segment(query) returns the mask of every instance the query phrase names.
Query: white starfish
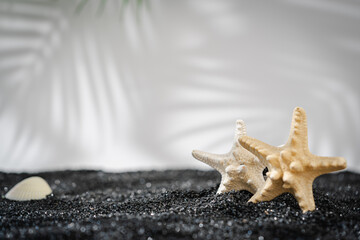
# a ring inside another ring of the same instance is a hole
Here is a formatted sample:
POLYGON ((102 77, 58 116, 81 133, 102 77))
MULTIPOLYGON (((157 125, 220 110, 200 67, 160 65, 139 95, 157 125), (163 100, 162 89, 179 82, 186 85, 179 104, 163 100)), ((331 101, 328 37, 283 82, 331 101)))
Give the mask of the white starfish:
POLYGON ((193 157, 207 164, 217 170, 221 175, 221 183, 217 192, 217 194, 227 192, 233 190, 246 190, 252 193, 258 192, 256 191, 262 188, 265 182, 262 173, 266 166, 254 155, 242 147, 239 143, 239 138, 246 135, 246 127, 244 121, 240 120, 237 120, 234 141, 231 150, 226 154, 216 154, 208 153, 196 150, 192 152, 193 157))

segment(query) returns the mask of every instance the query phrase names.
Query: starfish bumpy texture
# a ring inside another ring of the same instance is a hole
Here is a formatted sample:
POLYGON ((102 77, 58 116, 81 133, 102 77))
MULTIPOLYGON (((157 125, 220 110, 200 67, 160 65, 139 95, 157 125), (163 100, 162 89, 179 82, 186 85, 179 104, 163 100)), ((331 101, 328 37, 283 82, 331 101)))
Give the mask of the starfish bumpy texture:
POLYGON ((295 196, 303 212, 315 210, 315 206, 312 185, 315 178, 323 174, 328 173, 346 168, 346 160, 341 157, 323 157, 314 155, 308 150, 307 120, 305 110, 299 107, 294 109, 289 139, 285 145, 278 147, 271 146, 256 139, 246 136, 241 137, 239 141, 242 146, 257 156, 261 161, 269 163, 267 176, 268 176, 262 189, 254 195, 249 201, 254 203, 262 201, 268 201, 273 199, 283 193, 288 192, 295 196))
POLYGON ((246 136, 246 128, 245 123, 241 120, 236 121, 236 129, 233 146, 228 154, 216 154, 208 153, 196 150, 192 152, 193 157, 207 164, 217 170, 221 175, 221 183, 217 192, 218 194, 228 192, 232 190, 246 190, 252 193, 254 193, 261 189, 265 181, 262 173, 266 166, 255 156, 240 145, 238 140, 242 136, 246 136))

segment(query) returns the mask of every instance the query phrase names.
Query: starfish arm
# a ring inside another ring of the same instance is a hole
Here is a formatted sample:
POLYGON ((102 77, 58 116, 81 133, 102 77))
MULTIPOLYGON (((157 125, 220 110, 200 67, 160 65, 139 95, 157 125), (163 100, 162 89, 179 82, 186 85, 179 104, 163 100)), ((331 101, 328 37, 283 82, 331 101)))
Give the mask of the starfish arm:
POLYGON ((237 167, 233 166, 229 166, 225 169, 227 176, 232 180, 225 184, 227 188, 237 190, 246 190, 254 194, 258 189, 262 188, 265 182, 262 172, 265 167, 259 162, 257 163, 253 163, 246 165, 243 164, 237 167))
POLYGON ((263 188, 265 181, 263 175, 263 171, 265 167, 264 168, 262 164, 261 166, 252 166, 252 167, 248 169, 247 175, 252 177, 248 179, 252 180, 250 181, 252 182, 248 182, 249 187, 250 185, 251 190, 250 192, 254 194, 259 189, 263 188))
POLYGON ((240 137, 245 136, 246 136, 246 126, 244 121, 242 120, 237 120, 236 123, 236 127, 234 137, 232 149, 233 150, 239 147, 240 147, 239 141, 238 141, 240 137))
POLYGON ((225 175, 223 174, 221 174, 221 181, 218 189, 216 194, 219 194, 227 192, 227 190, 225 186, 224 185, 225 180, 226 182, 225 175))
POLYGON ((262 189, 261 189, 255 193, 249 201, 255 203, 265 201, 269 201, 286 192, 288 191, 282 187, 283 182, 281 181, 283 180, 274 181, 268 178, 265 182, 265 184, 262 189))
POLYGON ((231 191, 232 190, 239 191, 243 190, 247 190, 247 191, 251 192, 251 190, 249 186, 244 182, 239 181, 238 179, 234 180, 230 178, 230 179, 224 181, 223 184, 225 188, 222 192, 222 193, 231 191))
POLYGON ((346 160, 342 157, 325 157, 313 155, 310 164, 310 168, 314 171, 319 173, 319 175, 336 171, 342 170, 346 168, 347 164, 346 160))
POLYGON ((223 165, 224 159, 228 156, 225 154, 214 154, 201 151, 197 150, 194 150, 192 153, 193 157, 202 162, 214 168, 220 172, 222 175, 224 171, 224 167, 223 165))
POLYGON ((242 136, 246 136, 247 135, 246 130, 246 126, 244 121, 242 120, 237 120, 236 123, 235 137, 238 138, 242 136))
POLYGON ((308 149, 308 138, 307 121, 307 117, 304 109, 300 107, 296 107, 293 112, 291 127, 291 128, 287 145, 291 145, 289 146, 299 149, 308 149))
POLYGON ((279 150, 278 148, 267 144, 261 141, 251 137, 247 136, 244 136, 239 139, 240 144, 247 150, 254 154, 255 155, 265 163, 266 163, 266 160, 267 156, 271 155, 274 153, 279 152, 279 150))
POLYGON ((309 211, 313 211, 315 208, 315 204, 313 194, 313 190, 312 186, 313 182, 313 178, 311 177, 304 177, 306 178, 298 179, 295 184, 292 184, 292 188, 293 194, 303 212, 309 211))

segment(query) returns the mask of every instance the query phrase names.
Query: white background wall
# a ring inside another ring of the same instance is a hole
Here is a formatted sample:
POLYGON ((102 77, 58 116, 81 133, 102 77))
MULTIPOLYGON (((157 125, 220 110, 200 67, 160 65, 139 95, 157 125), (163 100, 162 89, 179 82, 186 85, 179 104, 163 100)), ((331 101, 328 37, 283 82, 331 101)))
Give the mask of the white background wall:
POLYGON ((360 171, 359 149, 360 137, 360 2, 351 0, 231 1, 188 0, 176 1, 132 1, 126 6, 123 1, 67 1, 35 0, 20 1, 1 0, 0 5, 0 171, 33 171, 76 168, 98 168, 112 171, 146 169, 183 168, 204 168, 208 167, 191 157, 192 148, 223 154, 231 148, 236 119, 243 119, 247 123, 249 135, 273 145, 283 144, 287 140, 293 107, 304 106, 308 116, 310 150, 315 154, 346 157, 350 171, 360 171))

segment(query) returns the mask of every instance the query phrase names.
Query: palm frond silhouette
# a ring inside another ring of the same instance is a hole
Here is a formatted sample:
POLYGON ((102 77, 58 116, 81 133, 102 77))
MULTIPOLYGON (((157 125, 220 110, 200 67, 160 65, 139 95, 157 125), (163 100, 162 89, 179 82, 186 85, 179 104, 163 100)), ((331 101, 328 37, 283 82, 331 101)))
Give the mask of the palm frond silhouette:
POLYGON ((235 119, 244 119, 247 125, 248 134, 274 145, 283 143, 287 138, 292 109, 296 106, 303 106, 308 113, 310 151, 320 155, 341 155, 347 158, 350 166, 358 170, 356 156, 360 153, 356 146, 359 141, 360 131, 356 124, 360 119, 358 69, 360 35, 358 29, 360 5, 349 1, 330 3, 323 1, 294 1, 257 4, 253 3, 212 1, 207 4, 193 1, 98 1, 17 0, 1 2, 0 9, 0 161, 2 170, 40 170, 44 169, 94 167, 115 170, 133 168, 203 167, 191 158, 191 150, 196 148, 212 152, 225 152, 232 144, 235 119), (274 7, 280 12, 274 15, 274 7))

